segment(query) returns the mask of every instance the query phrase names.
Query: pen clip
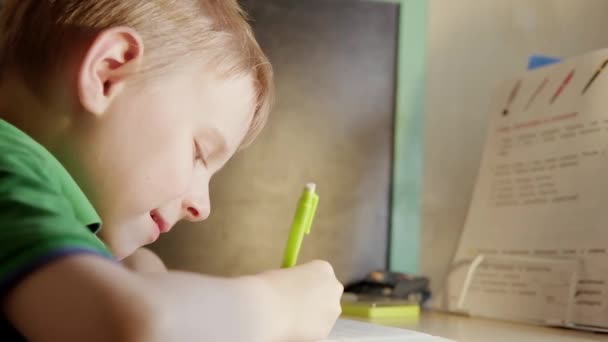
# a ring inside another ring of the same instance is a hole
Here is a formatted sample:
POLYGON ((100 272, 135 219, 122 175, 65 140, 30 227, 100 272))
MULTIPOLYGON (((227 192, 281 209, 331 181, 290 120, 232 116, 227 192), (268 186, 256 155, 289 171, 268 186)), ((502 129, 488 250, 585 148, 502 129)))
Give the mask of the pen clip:
POLYGON ((317 208, 319 200, 319 196, 315 194, 312 194, 312 200, 310 212, 308 219, 306 223, 306 229, 305 234, 308 235, 311 233, 311 230, 314 218, 317 208))

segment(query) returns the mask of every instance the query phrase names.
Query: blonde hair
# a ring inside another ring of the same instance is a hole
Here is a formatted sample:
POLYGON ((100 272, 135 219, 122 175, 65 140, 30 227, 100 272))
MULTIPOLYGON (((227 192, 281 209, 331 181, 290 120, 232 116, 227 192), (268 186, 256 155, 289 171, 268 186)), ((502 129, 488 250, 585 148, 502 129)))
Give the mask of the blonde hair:
POLYGON ((10 69, 16 70, 33 87, 40 83, 40 76, 48 76, 61 67, 61 62, 67 59, 85 40, 93 37, 104 29, 119 26, 128 26, 140 32, 146 46, 145 75, 162 72, 168 68, 177 67, 186 59, 203 61, 213 66, 222 77, 249 75, 253 77, 256 103, 255 114, 248 134, 243 144, 248 145, 264 126, 270 110, 273 94, 273 73, 270 64, 256 41, 245 14, 235 0, 3 0, 0 18, 0 71, 3 75, 10 69))

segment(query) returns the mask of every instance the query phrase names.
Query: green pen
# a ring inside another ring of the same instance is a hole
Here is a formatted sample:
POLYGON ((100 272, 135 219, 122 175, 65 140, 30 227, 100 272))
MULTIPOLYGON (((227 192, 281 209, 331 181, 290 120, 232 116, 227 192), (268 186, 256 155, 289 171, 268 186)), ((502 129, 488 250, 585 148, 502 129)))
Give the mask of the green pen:
POLYGON ((296 265, 304 236, 310 234, 313 221, 316 211, 319 199, 319 196, 315 193, 316 189, 316 185, 313 183, 308 183, 305 188, 304 191, 299 200, 287 243, 284 253, 283 259, 282 268, 288 268, 296 265))

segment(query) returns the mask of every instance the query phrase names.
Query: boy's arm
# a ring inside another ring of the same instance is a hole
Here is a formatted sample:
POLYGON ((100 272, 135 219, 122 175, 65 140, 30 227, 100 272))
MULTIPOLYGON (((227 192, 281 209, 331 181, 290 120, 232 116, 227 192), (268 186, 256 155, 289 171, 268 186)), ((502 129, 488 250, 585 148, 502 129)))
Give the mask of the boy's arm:
POLYGON ((37 341, 146 341, 281 341, 287 339, 286 322, 278 306, 278 298, 264 281, 256 277, 247 277, 235 279, 221 279, 182 273, 150 274, 139 275, 105 259, 94 256, 79 255, 60 259, 40 269, 19 283, 17 287, 9 293, 4 305, 6 316, 27 339, 37 341))

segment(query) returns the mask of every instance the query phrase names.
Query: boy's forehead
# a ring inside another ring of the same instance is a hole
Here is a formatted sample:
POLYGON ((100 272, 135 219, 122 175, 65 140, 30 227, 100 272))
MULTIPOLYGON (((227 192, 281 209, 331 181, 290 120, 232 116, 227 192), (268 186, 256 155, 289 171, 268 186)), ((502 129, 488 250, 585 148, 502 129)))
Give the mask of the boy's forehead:
POLYGON ((212 77, 203 82, 203 86, 198 87, 199 99, 205 101, 208 106, 215 106, 224 111, 231 111, 231 110, 253 112, 255 105, 255 89, 253 80, 251 76, 243 75, 228 77, 212 77))
POLYGON ((208 127, 212 126, 217 133, 216 135, 220 135, 227 145, 239 145, 242 139, 249 130, 255 109, 255 92, 252 78, 247 76, 240 76, 238 77, 222 78, 216 77, 209 79, 198 87, 196 98, 197 108, 196 113, 205 124, 200 126, 208 127))

